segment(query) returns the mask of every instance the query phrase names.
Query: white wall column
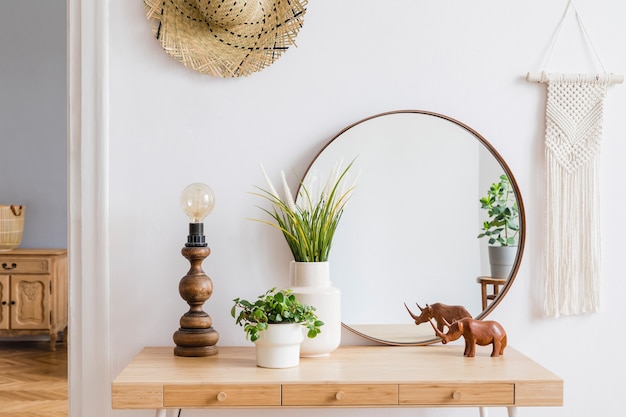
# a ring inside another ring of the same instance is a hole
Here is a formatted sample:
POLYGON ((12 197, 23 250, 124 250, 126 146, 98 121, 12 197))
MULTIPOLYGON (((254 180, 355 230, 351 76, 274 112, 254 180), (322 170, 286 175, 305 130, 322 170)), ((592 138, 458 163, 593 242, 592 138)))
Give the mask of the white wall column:
POLYGON ((69 272, 70 276, 69 291, 70 309, 69 340, 69 387, 70 417, 92 416, 97 417, 110 415, 110 328, 109 301, 108 160, 108 0, 68 0, 68 92, 69 96, 68 123, 69 138, 68 149, 69 272))

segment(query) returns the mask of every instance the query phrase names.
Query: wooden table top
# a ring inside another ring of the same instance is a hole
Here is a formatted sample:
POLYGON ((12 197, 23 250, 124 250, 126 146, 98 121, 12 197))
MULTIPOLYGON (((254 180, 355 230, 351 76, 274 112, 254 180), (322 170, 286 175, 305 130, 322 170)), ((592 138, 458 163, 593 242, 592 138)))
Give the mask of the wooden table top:
POLYGON ((285 369, 269 369, 257 367, 254 347, 218 347, 219 354, 207 357, 179 357, 173 355, 173 347, 145 347, 113 381, 112 386, 114 408, 126 408, 123 404, 133 396, 151 396, 157 402, 163 386, 218 384, 228 385, 291 384, 443 384, 447 383, 476 384, 515 383, 515 405, 562 405, 563 381, 556 375, 514 349, 507 346, 503 356, 491 358, 491 346, 478 346, 476 356, 472 358, 463 357, 463 345, 430 345, 426 346, 342 346, 327 357, 319 358, 301 358, 299 366, 285 369))

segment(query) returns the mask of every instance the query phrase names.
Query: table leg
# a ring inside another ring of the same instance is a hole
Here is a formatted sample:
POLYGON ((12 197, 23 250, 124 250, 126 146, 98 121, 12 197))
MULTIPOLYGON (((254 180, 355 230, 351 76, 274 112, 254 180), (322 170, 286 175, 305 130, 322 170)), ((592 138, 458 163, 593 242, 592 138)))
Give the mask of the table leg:
POLYGON ((57 330, 55 328, 52 332, 51 330, 49 334, 50 336, 50 350, 52 351, 56 351, 57 334, 57 330))
POLYGON ((481 300, 483 312, 487 307, 487 286, 485 283, 481 283, 481 300))
POLYGON ((486 407, 479 407, 479 409, 480 417, 488 417, 488 411, 486 407))
POLYGON ((508 415, 508 417, 517 417, 517 407, 507 407, 508 415))

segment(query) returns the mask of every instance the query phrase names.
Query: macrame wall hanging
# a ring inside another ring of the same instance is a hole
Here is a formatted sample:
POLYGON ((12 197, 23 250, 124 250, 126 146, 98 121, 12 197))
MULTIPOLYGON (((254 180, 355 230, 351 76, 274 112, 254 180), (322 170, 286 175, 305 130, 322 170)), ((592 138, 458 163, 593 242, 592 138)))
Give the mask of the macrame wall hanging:
POLYGON ((600 221, 599 170, 603 117, 603 106, 608 84, 623 83, 623 76, 607 73, 602 64, 572 0, 569 0, 554 37, 542 73, 527 73, 527 80, 547 84, 545 143, 546 171, 546 218, 545 255, 543 272, 544 284, 544 311, 547 316, 557 317, 561 315, 583 314, 598 311, 600 299, 600 258, 601 254, 600 221), (577 74, 547 73, 545 69, 548 63, 564 21, 571 8, 574 12, 579 26, 603 71, 601 74, 577 74))

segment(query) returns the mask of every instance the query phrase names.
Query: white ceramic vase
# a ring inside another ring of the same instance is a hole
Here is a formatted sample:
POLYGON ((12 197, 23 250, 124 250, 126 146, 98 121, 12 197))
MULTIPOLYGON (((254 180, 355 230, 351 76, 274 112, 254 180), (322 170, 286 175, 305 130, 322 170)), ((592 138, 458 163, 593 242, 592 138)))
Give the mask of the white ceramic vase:
POLYGON ((269 324, 267 328, 259 333, 259 339, 255 340, 257 366, 267 368, 285 368, 294 367, 299 365, 300 351, 300 347, 304 337, 302 324, 297 323, 283 323, 279 324, 269 324))
POLYGON ((341 340, 341 295, 340 290, 332 286, 328 262, 302 262, 290 261, 290 287, 300 303, 315 306, 318 318, 325 323, 321 328, 321 332, 314 338, 306 338, 306 327, 304 340, 300 347, 300 357, 321 357, 326 356, 339 347, 341 340))

